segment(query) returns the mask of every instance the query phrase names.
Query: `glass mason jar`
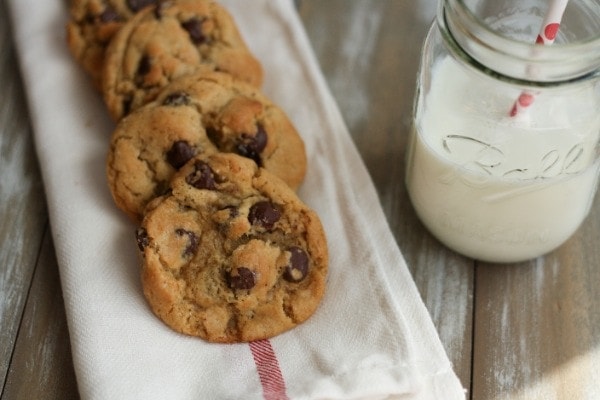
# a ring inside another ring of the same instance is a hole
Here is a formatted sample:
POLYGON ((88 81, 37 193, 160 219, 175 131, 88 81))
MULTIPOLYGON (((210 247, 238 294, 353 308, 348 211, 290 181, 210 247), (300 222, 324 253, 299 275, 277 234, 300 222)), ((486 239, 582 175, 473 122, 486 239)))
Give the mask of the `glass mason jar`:
POLYGON ((490 262, 517 262, 537 257, 557 248, 575 232, 588 214, 596 192, 600 167, 600 0, 569 0, 554 44, 534 44, 551 0, 441 0, 436 18, 424 43, 414 110, 414 121, 407 158, 407 189, 417 214, 426 227, 446 246, 469 257, 490 262))

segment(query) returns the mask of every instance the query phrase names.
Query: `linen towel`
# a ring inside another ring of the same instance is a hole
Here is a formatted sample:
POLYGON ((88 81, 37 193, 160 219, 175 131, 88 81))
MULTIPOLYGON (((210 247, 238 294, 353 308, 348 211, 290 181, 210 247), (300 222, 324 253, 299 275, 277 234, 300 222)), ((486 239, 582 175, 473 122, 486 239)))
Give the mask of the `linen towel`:
POLYGON ((248 344, 218 345, 175 333, 152 314, 143 297, 139 276, 139 265, 132 224, 112 203, 105 177, 105 162, 109 138, 114 126, 92 82, 70 56, 65 40, 65 25, 69 14, 65 0, 9 0, 15 39, 28 98, 37 153, 42 170, 61 279, 79 391, 82 399, 441 399, 445 400, 464 399, 464 391, 454 372, 385 219, 373 185, 322 76, 299 17, 291 0, 222 0, 222 4, 233 14, 248 45, 264 65, 266 81, 262 90, 290 116, 307 145, 308 173, 298 195, 320 215, 329 241, 330 263, 326 295, 315 315, 299 327, 271 339, 248 344))

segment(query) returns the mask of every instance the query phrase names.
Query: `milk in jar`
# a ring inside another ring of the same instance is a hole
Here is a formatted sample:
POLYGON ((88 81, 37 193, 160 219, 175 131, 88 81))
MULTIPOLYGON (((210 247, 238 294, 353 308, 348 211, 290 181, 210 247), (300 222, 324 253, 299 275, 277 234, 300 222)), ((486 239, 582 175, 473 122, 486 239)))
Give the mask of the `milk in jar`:
POLYGON ((407 156, 407 190, 417 215, 430 232, 449 248, 475 259, 492 262, 519 262, 546 254, 559 246, 574 234, 588 214, 596 192, 600 170, 600 3, 586 0, 572 1, 567 9, 560 34, 552 46, 534 46, 536 31, 542 18, 544 1, 442 0, 435 20, 424 44, 416 96, 412 131, 407 156), (533 101, 530 106, 513 116, 510 110, 523 92, 530 94, 533 101))
POLYGON ((595 107, 600 111, 600 104, 581 104, 542 99, 522 118, 510 118, 506 113, 506 105, 520 93, 516 90, 494 93, 495 97, 488 96, 490 92, 474 84, 468 73, 463 73, 451 58, 445 58, 435 65, 428 101, 414 128, 407 179, 408 190, 415 210, 426 227, 441 241, 458 252, 477 259, 501 262, 519 261, 546 253, 560 245, 572 235, 589 212, 598 181, 599 165, 596 155, 600 121, 596 120, 580 126, 579 134, 571 134, 570 115, 576 115, 578 107, 595 107), (466 119, 461 109, 473 101, 485 102, 488 114, 466 119), (457 97, 468 98, 468 102, 455 101, 457 97), (530 129, 536 124, 539 129, 530 129))

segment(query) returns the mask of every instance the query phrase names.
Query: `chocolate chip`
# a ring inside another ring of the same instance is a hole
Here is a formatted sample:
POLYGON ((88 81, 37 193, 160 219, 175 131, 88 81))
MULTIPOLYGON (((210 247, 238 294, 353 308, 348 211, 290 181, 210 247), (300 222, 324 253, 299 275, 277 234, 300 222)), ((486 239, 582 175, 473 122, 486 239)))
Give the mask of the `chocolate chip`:
POLYGON ((271 229, 276 222, 280 219, 281 215, 280 210, 276 207, 269 201, 262 201, 254 204, 249 210, 248 219, 251 224, 261 226, 267 229, 271 229))
POLYGON ((231 272, 228 277, 228 284, 231 289, 238 290, 248 290, 253 288, 256 284, 255 279, 255 273, 251 270, 245 267, 239 267, 231 272))
POLYGON ((185 257, 190 256, 195 254, 199 244, 199 239, 195 233, 184 229, 179 228, 174 231, 179 236, 187 236, 188 240, 188 244, 182 254, 185 257))
POLYGON ((105 10, 99 15, 100 22, 105 23, 122 20, 120 16, 115 9, 110 6, 107 6, 105 10))
POLYGON ((192 186, 198 189, 209 189, 211 190, 216 188, 215 184, 214 173, 208 164, 203 161, 199 160, 194 163, 194 171, 186 177, 186 182, 192 186))
POLYGON ((193 43, 197 45, 203 44, 207 41, 207 37, 203 34, 202 28, 203 20, 196 18, 191 19, 181 23, 181 25, 188 33, 193 43))
POLYGON ((150 56, 144 55, 140 60, 138 67, 137 74, 142 76, 145 75, 150 72, 152 65, 150 56))
POLYGON ((262 162, 260 156, 260 154, 266 146, 268 137, 264 128, 261 124, 257 124, 257 132, 253 135, 243 133, 240 137, 240 142, 236 146, 236 152, 240 155, 251 159, 257 163, 257 165, 262 166, 262 162))
POLYGON ((171 166, 172 166, 176 169, 179 169, 196 154, 194 150, 187 141, 175 141, 170 150, 166 154, 167 160, 171 166))
POLYGON ((143 252, 145 248, 149 245, 149 238, 146 230, 145 229, 140 227, 136 230, 135 234, 137 243, 139 250, 143 252))
POLYGON ((164 98, 163 105, 168 106, 178 106, 187 105, 191 102, 190 101, 188 94, 184 92, 180 91, 169 94, 165 99, 164 98))
POLYGON ((129 7, 132 11, 136 12, 149 5, 153 4, 157 2, 157 0, 127 0, 127 3, 129 7))
POLYGON ((309 260, 308 256, 304 250, 298 247, 292 247, 287 250, 290 252, 290 260, 288 265, 286 265, 283 275, 284 279, 289 282, 296 283, 301 281, 307 276, 308 272, 309 260))

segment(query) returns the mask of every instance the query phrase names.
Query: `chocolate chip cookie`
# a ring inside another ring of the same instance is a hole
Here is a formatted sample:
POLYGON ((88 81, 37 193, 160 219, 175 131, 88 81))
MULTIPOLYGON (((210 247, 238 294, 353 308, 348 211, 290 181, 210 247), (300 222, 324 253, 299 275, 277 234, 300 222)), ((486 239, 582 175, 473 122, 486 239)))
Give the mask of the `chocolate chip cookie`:
POLYGON ((262 66, 250 51, 240 34, 233 18, 222 6, 211 0, 180 0, 178 1, 159 1, 156 5, 145 8, 124 24, 113 37, 106 51, 102 79, 104 98, 110 114, 116 120, 142 105, 152 100, 164 86, 177 78, 201 69, 225 72, 258 87, 262 84, 262 66))
POLYGON ((143 261, 142 281, 144 294, 153 312, 174 330, 213 342, 245 342, 268 338, 292 328, 308 319, 316 310, 324 294, 328 263, 326 237, 317 214, 307 207, 285 183, 249 159, 230 153, 194 156, 173 178, 171 192, 152 201, 136 234, 143 261))
POLYGON ((70 7, 70 19, 67 25, 67 43, 71 52, 75 58, 90 75, 96 87, 101 90, 102 69, 105 49, 113 36, 123 24, 144 7, 157 3, 158 0, 72 0, 70 7))
POLYGON ((205 72, 186 76, 166 86, 154 101, 136 110, 121 120, 112 134, 107 162, 107 172, 109 187, 118 207, 135 220, 141 220, 146 203, 164 192, 173 174, 190 158, 199 153, 229 152, 244 156, 284 180, 291 188, 296 189, 303 180, 306 170, 306 155, 303 141, 285 113, 254 86, 237 80, 227 73, 205 72))

